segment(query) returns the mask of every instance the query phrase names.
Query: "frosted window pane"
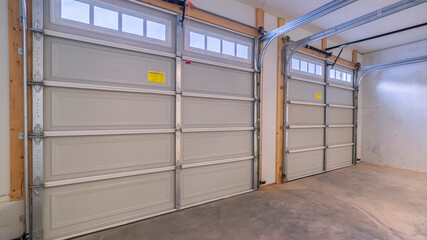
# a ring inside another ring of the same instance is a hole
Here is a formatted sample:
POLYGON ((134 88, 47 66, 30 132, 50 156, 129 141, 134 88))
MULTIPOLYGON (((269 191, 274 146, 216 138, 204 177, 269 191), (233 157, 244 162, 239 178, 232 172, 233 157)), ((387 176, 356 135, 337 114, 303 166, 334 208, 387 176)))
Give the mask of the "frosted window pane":
POLYGON ((136 35, 143 36, 143 26, 144 20, 140 18, 124 14, 122 14, 122 31, 128 33, 134 34, 136 35))
POLYGON ((207 50, 210 51, 220 53, 221 51, 221 41, 220 39, 208 36, 207 37, 207 50))
POLYGON ((308 66, 307 62, 303 61, 301 61, 301 69, 300 70, 304 72, 307 72, 307 64, 308 66))
POLYGON ((223 46, 222 51, 222 53, 226 55, 235 56, 235 43, 223 40, 222 41, 223 46))
POLYGON ((336 79, 335 78, 335 70, 330 70, 330 78, 336 79))
POLYGON ((190 47, 201 49, 205 50, 205 35, 196 33, 194 32, 190 32, 190 47))
POLYGON ((316 75, 322 76, 322 66, 320 65, 316 65, 316 75))
POLYGON ((118 30, 118 12, 98 7, 94 6, 94 25, 110 29, 117 30, 118 30))
POLYGON ((315 64, 311 63, 309 63, 308 72, 314 74, 315 74, 315 64))
POLYGON ((298 59, 292 59, 292 69, 297 70, 299 70, 299 66, 300 62, 298 59))
POLYGON ((346 74, 347 73, 341 72, 341 76, 340 77, 342 81, 346 81, 346 74))
POLYGON ((352 82, 352 75, 351 74, 347 74, 347 82, 352 82))
POLYGON ((236 44, 236 56, 240 58, 248 59, 248 48, 249 50, 248 46, 239 44, 236 44))
POLYGON ((85 3, 80 2, 73 0, 61 0, 61 18, 70 20, 83 23, 89 24, 90 20, 90 5, 85 3))
POLYGON ((166 39, 166 25, 159 23, 147 20, 146 26, 147 30, 146 34, 147 36, 147 37, 159 40, 165 41, 166 39))
POLYGON ((338 80, 342 79, 340 78, 341 72, 340 71, 336 71, 335 78, 338 80))

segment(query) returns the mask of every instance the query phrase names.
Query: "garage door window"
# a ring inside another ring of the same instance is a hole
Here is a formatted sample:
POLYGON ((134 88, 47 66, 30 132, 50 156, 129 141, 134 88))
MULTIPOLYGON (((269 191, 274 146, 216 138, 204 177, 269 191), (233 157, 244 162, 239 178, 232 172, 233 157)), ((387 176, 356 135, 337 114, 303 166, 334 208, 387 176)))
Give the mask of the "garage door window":
POLYGON ((142 15, 136 12, 131 12, 128 10, 122 9, 116 6, 111 6, 100 1, 64 0, 51 1, 51 6, 55 13, 51 21, 57 24, 66 25, 66 26, 104 33, 118 35, 122 37, 126 37, 135 38, 165 45, 166 43, 171 44, 169 39, 171 36, 171 23, 165 21, 151 16, 142 15))
POLYGON ((126 33, 134 34, 140 36, 144 36, 144 21, 142 18, 134 17, 136 16, 131 16, 126 14, 122 14, 122 31, 126 33))
POLYGON ((331 69, 329 73, 329 78, 333 80, 336 80, 341 82, 352 83, 352 74, 343 71, 331 69))
POLYGON ((90 22, 90 5, 88 4, 73 0, 61 0, 61 18, 65 19, 82 23, 89 24, 90 22))
POLYGON ((209 54, 213 54, 225 57, 232 57, 237 60, 239 59, 244 60, 249 60, 249 46, 244 44, 238 43, 232 40, 227 40, 216 37, 210 36, 206 34, 199 32, 193 31, 189 31, 189 42, 188 44, 190 48, 209 54))
POLYGON ((99 7, 95 6, 94 9, 94 25, 97 26, 106 28, 114 30, 118 30, 118 12, 99 7))
POLYGON ((312 75, 323 76, 323 66, 315 63, 295 58, 292 58, 291 62, 291 66, 292 70, 299 71, 297 72, 307 73, 312 75))

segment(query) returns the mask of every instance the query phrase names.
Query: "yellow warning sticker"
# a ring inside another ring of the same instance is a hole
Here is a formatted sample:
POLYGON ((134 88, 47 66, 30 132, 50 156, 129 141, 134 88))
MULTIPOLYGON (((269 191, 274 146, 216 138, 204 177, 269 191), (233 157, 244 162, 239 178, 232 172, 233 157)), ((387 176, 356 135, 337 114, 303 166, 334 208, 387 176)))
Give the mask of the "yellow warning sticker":
POLYGON ((316 93, 315 96, 316 100, 321 100, 322 98, 322 94, 320 93, 316 93))
POLYGON ((160 72, 148 71, 148 82, 163 83, 164 85, 165 81, 165 73, 160 72))

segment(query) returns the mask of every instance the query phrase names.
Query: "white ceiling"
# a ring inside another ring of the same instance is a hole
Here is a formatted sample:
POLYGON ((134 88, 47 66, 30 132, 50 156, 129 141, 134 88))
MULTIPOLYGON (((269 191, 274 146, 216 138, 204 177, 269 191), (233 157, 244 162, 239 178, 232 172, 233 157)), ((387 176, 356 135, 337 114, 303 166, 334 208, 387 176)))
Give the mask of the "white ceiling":
MULTIPOLYGON (((384 33, 400 29, 427 22, 427 2, 373 22, 361 26, 339 34, 329 38, 331 40, 340 44, 384 33)), ((314 33, 324 30, 391 4, 399 0, 359 0, 330 14, 320 18, 304 26, 303 28, 314 33)), ((309 12, 331 1, 332 0, 306 0, 302 1, 294 0, 237 0, 252 7, 264 9, 266 13, 283 18, 288 22, 309 12)), ((352 45, 352 48, 357 50, 362 53, 370 52, 421 40, 427 39, 427 26, 422 27, 376 39, 352 45)), ((299 40, 293 38, 290 32, 290 36, 292 40, 299 40)))

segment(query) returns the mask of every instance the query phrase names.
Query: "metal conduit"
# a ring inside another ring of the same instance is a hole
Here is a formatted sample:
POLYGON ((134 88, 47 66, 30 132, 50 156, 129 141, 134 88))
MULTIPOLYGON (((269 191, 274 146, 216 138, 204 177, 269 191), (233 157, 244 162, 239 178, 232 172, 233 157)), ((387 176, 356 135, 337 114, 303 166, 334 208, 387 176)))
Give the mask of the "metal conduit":
POLYGON ((356 89, 358 90, 362 80, 366 74, 374 70, 386 68, 399 66, 416 63, 423 62, 427 61, 427 55, 419 57, 417 57, 408 59, 400 60, 392 62, 374 65, 368 66, 363 67, 358 69, 358 71, 364 71, 364 72, 360 77, 357 82, 356 89))
POLYGON ((289 68, 289 62, 295 53, 299 48, 308 44, 316 41, 348 30, 368 23, 382 18, 401 11, 423 3, 427 2, 427 0, 402 0, 400 1, 382 8, 359 17, 323 31, 318 33, 299 40, 289 45, 289 49, 293 49, 291 53, 288 57, 286 62, 285 69, 288 70, 289 68))
POLYGON ((28 71, 27 38, 27 23, 26 0, 19 0, 20 14, 20 19, 22 27, 22 68, 23 90, 23 120, 24 124, 23 126, 24 158, 24 190, 25 224, 25 239, 30 232, 30 223, 29 221, 30 217, 29 182, 29 169, 28 132, 28 88, 27 90, 28 82, 27 75, 28 71))
POLYGON ((295 29, 326 15, 358 0, 334 0, 298 18, 266 34, 260 38, 260 42, 266 42, 263 49, 262 48, 261 54, 259 60, 259 69, 261 69, 264 56, 267 49, 271 42, 277 37, 285 33, 295 29))

